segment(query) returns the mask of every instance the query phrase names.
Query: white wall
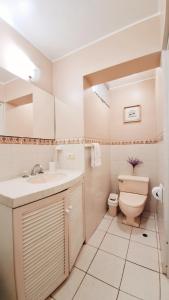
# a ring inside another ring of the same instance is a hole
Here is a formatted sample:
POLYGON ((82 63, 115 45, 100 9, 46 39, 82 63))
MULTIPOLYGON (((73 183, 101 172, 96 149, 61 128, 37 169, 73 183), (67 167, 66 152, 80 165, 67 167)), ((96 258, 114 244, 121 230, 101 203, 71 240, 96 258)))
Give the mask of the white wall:
POLYGON ((118 175, 132 175, 132 168, 127 161, 128 157, 135 157, 143 161, 143 163, 135 168, 135 175, 142 176, 147 176, 150 178, 149 191, 149 195, 147 203, 145 209, 149 211, 155 211, 156 207, 156 202, 151 194, 152 187, 158 185, 158 144, 137 144, 133 145, 115 145, 111 146, 111 179, 112 189, 114 192, 118 192, 118 180, 117 182, 118 175))
POLYGON ((54 159, 56 160, 58 169, 59 168, 70 169, 78 169, 84 171, 85 166, 83 165, 85 164, 84 157, 84 145, 82 144, 62 144, 58 146, 61 147, 62 150, 57 152, 54 150, 55 151, 54 155, 54 159))
POLYGON ((42 146, 34 145, 25 145, 5 144, 1 144, 0 147, 0 181, 5 180, 18 176, 22 176, 24 171, 26 171, 30 172, 32 168, 36 163, 40 163, 46 170, 48 167, 48 162, 51 161, 53 153, 53 146, 49 146, 41 145, 42 146))

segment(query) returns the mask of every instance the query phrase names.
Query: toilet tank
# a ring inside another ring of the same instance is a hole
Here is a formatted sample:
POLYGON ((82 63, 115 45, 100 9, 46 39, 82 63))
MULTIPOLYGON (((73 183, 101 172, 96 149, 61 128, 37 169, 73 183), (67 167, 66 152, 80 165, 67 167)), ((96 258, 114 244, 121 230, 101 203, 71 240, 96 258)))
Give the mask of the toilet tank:
POLYGON ((132 176, 126 175, 119 175, 118 179, 119 187, 119 191, 121 192, 134 193, 142 195, 146 195, 148 194, 148 190, 149 178, 147 177, 132 176))

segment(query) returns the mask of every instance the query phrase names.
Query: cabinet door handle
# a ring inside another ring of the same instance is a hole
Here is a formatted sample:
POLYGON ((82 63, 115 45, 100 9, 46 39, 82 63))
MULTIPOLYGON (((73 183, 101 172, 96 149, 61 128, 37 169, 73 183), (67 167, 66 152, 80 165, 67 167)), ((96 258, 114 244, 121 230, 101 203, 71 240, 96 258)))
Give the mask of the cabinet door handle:
POLYGON ((70 213, 70 210, 69 209, 65 209, 65 213, 68 214, 70 213))
POLYGON ((71 209, 73 208, 71 204, 68 208, 69 210, 73 210, 71 209))

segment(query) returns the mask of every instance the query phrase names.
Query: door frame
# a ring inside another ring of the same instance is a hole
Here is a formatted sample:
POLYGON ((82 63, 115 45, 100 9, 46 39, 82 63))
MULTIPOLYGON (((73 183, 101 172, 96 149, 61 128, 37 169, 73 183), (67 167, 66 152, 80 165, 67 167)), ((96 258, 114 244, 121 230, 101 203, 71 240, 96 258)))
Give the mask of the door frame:
POLYGON ((167 49, 166 49, 162 51, 161 60, 161 66, 163 75, 164 101, 164 133, 163 131, 164 139, 164 150, 166 161, 167 159, 165 166, 166 170, 164 170, 165 174, 164 176, 165 180, 164 185, 164 197, 162 206, 163 214, 163 219, 164 233, 162 234, 166 235, 160 240, 164 243, 161 245, 162 251, 161 250, 163 264, 162 266, 162 270, 167 276, 169 279, 169 41, 168 44, 167 49))

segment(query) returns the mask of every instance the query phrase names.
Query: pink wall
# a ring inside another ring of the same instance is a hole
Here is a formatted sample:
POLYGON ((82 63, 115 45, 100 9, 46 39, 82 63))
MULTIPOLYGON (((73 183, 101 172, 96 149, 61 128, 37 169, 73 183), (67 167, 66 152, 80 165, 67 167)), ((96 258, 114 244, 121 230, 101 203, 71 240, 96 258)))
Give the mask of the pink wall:
POLYGON ((5 107, 5 130, 4 135, 11 136, 22 136, 33 137, 33 104, 31 103, 28 104, 20 106, 15 106, 7 104, 5 107))
POLYGON ((5 98, 4 85, 0 84, 0 101, 2 101, 3 102, 5 98))
MULTIPOLYGON (((108 111, 100 101, 92 94, 86 90, 84 95, 83 86, 83 76, 96 71, 157 51, 161 49, 160 32, 160 17, 155 17, 150 20, 141 23, 131 27, 99 42, 62 59, 54 63, 53 70, 53 91, 59 100, 59 114, 56 113, 56 137, 60 134, 59 129, 65 135, 61 137, 69 138, 87 135, 94 137, 99 137, 103 138, 108 136, 108 111), (65 117, 65 111, 66 113, 68 117, 65 117)), ((97 168, 91 168, 91 156, 90 149, 85 148, 85 170, 86 174, 85 189, 85 210, 87 227, 86 228, 86 238, 89 238, 105 213, 107 200, 110 189, 110 145, 102 146, 101 145, 102 157, 102 166, 97 168)))
POLYGON ((5 102, 8 101, 21 97, 26 96, 24 95, 32 94, 33 92, 33 85, 28 82, 19 78, 17 78, 17 79, 8 83, 4 85, 5 93, 5 102))
POLYGON ((59 139, 64 139, 62 138, 68 139, 74 137, 81 137, 82 133, 82 128, 83 124, 78 124, 79 120, 79 111, 78 107, 74 107, 70 104, 65 103, 62 101, 61 101, 55 97, 55 118, 56 138, 59 139), (76 133, 75 135, 75 131, 76 129, 76 133))
POLYGON ((111 118, 110 116, 111 138, 114 140, 141 140, 152 139, 157 137, 156 121, 156 110, 155 87, 155 79, 147 80, 113 89, 110 91, 111 99, 112 99, 111 104, 111 118), (132 106, 135 105, 141 105, 141 122, 125 123, 123 121, 123 111, 124 107, 132 106))
POLYGON ((91 168, 91 149, 86 147, 85 154, 85 210, 85 215, 86 225, 85 229, 86 233, 86 240, 88 240, 100 222, 106 212, 107 208, 107 201, 110 191, 111 193, 110 174, 110 164, 111 166, 110 157, 110 145, 101 145, 102 165, 96 168, 91 168))
MULTIPOLYGON (((71 112, 72 116, 70 119, 75 119, 74 126, 73 136, 84 135, 83 118, 83 76, 90 73, 133 59, 150 53, 158 51, 161 49, 160 29, 160 17, 156 16, 151 19, 130 27, 105 39, 60 60, 55 62, 53 66, 53 91, 56 97, 74 108, 71 112)), ((66 126, 67 135, 72 138, 72 128, 70 132, 71 123, 68 121, 66 124, 62 122, 61 126, 66 126)))
POLYGON ((108 139, 110 135, 110 108, 109 108, 103 103, 101 101, 92 90, 90 87, 89 89, 85 90, 84 97, 84 131, 85 137, 90 138, 95 138, 108 139))
POLYGON ((157 130, 157 135, 159 136, 163 134, 164 128, 164 115, 165 107, 164 109, 165 99, 165 91, 166 93, 164 82, 164 76, 162 68, 158 68, 156 71, 156 80, 155 84, 156 102, 156 110, 157 118, 156 122, 157 130))
POLYGON ((48 59, 37 49, 33 46, 11 27, 6 23, 2 20, 0 18, 0 29, 1 43, 0 64, 1 67, 8 70, 10 73, 10 69, 7 66, 7 64, 8 58, 6 57, 7 53, 7 51, 10 47, 14 45, 16 46, 26 54, 29 58, 40 70, 40 74, 39 79, 35 82, 34 83, 41 88, 46 90, 47 91, 52 92, 52 62, 48 59))

